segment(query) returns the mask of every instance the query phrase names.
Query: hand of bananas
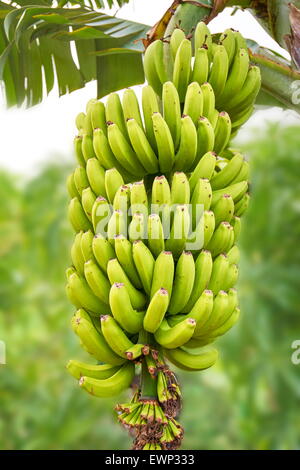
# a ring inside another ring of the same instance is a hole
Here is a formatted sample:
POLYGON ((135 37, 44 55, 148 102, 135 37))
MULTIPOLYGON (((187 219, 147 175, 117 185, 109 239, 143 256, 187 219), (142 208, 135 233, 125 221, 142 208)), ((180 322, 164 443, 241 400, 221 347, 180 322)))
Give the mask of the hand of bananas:
POLYGON ((118 93, 109 95, 105 104, 96 100, 89 101, 85 113, 80 113, 75 120, 79 135, 75 138, 75 151, 79 165, 68 178, 67 185, 71 199, 68 211, 70 221, 76 233, 71 252, 72 266, 67 269, 67 296, 77 310, 71 323, 83 347, 98 363, 91 365, 72 360, 67 366, 82 388, 94 396, 105 397, 118 394, 132 384, 137 368, 142 364, 142 380, 131 403, 118 406, 119 421, 136 432, 135 449, 178 449, 184 432, 175 419, 180 408, 180 390, 175 377, 165 363, 165 359, 181 369, 195 371, 206 369, 215 363, 219 353, 210 345, 237 322, 240 313, 235 285, 238 275, 239 250, 236 244, 241 228, 241 218, 249 203, 248 185, 249 165, 241 153, 229 147, 231 137, 250 115, 260 86, 260 69, 250 66, 244 40, 238 32, 228 30, 214 43, 207 26, 199 22, 194 35, 194 56, 192 60, 192 44, 178 28, 169 39, 172 58, 172 77, 168 76, 164 66, 162 41, 158 40, 150 45, 145 54, 145 72, 149 85, 143 86, 141 104, 133 90, 126 88, 121 101, 118 93))

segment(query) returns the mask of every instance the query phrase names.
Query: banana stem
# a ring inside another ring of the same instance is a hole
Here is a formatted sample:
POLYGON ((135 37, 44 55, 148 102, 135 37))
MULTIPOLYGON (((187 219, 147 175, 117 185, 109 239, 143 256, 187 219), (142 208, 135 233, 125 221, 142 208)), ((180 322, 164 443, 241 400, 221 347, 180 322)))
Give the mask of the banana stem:
MULTIPOLYGON (((142 362, 141 379, 141 399, 157 399, 157 379, 150 375, 145 358, 142 362)), ((154 336, 142 329, 139 335, 139 342, 143 344, 153 345, 153 337, 154 336)))
POLYGON ((157 398, 157 379, 152 377, 149 372, 147 366, 146 362, 144 359, 142 363, 141 380, 141 399, 149 399, 156 400, 157 398))

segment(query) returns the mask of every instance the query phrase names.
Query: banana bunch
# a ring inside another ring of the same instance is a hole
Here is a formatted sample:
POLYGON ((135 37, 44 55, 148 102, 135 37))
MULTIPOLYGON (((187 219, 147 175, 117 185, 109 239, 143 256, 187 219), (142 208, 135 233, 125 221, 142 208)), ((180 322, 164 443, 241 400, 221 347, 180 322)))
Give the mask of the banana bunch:
POLYGON ((71 251, 72 266, 67 270, 67 295, 77 310, 72 320, 72 328, 79 337, 82 345, 93 357, 105 365, 96 366, 91 368, 72 364, 69 368, 85 390, 97 396, 108 396, 113 385, 116 393, 129 386, 134 374, 133 362, 149 354, 149 345, 138 336, 141 331, 149 332, 170 362, 186 370, 201 370, 211 366, 216 361, 217 351, 211 348, 194 354, 193 350, 211 343, 235 324, 239 315, 235 285, 238 275, 239 252, 236 243, 240 230, 240 218, 248 203, 248 164, 240 153, 227 151, 227 158, 217 158, 213 152, 206 153, 189 177, 183 172, 174 172, 169 182, 164 175, 156 176, 151 184, 140 181, 125 186, 117 169, 105 170, 104 177, 105 196, 86 198, 84 194, 91 193, 88 176, 81 179, 83 167, 78 167, 74 174, 74 183, 78 196, 71 200, 69 208, 70 219, 77 233, 71 251))
POLYGON ((200 86, 195 80, 188 85, 182 104, 178 90, 172 81, 166 81, 162 87, 162 97, 161 102, 150 85, 142 87, 141 107, 134 91, 130 88, 124 91, 122 101, 117 93, 110 94, 105 105, 98 100, 89 100, 85 112, 78 115, 76 121, 78 132, 74 144, 79 167, 69 181, 70 188, 75 197, 88 187, 92 190, 83 194, 88 205, 94 195, 105 195, 106 191, 112 192, 110 181, 104 182, 104 171, 119 172, 119 180, 112 187, 134 182, 149 175, 166 174, 178 171, 192 172, 206 152, 212 151, 221 157, 236 129, 227 111, 217 111, 215 104, 216 100, 214 91, 210 83, 204 83, 200 86))
POLYGON ((231 121, 233 134, 248 120, 253 111, 253 106, 261 85, 260 68, 250 65, 247 43, 239 32, 228 28, 222 35, 212 36, 209 29, 205 23, 201 22, 197 25, 192 39, 188 39, 183 31, 178 28, 174 30, 170 38, 162 40, 156 40, 149 45, 145 53, 144 65, 145 75, 148 82, 153 88, 159 97, 163 96, 164 83, 171 79, 178 91, 180 103, 184 103, 187 98, 189 84, 193 83, 201 86, 204 101, 214 99, 209 111, 208 104, 204 104, 204 109, 212 119, 216 109, 225 111, 229 114, 231 121), (166 49, 168 49, 168 67, 165 60, 166 49), (207 99, 213 89, 213 98, 207 99))
POLYGON ((75 120, 78 132, 74 145, 78 166, 67 179, 67 186, 70 197, 68 216, 75 233, 71 254, 71 265, 66 272, 66 293, 75 310, 71 325, 83 348, 93 359, 93 365, 72 359, 66 367, 84 391, 99 398, 117 395, 129 388, 137 388, 131 402, 117 406, 118 421, 135 435, 134 448, 147 450, 174 449, 179 448, 183 435, 183 429, 176 420, 181 407, 181 391, 177 380, 167 363, 187 371, 200 371, 211 367, 218 359, 218 351, 211 345, 234 326, 240 314, 235 286, 238 278, 239 250, 237 244, 241 228, 241 218, 249 204, 249 164, 238 150, 230 148, 230 139, 249 114, 259 88, 260 80, 258 69, 250 67, 247 50, 240 34, 231 30, 226 31, 215 44, 205 24, 200 23, 195 32, 194 43, 195 57, 192 62, 192 44, 180 29, 175 30, 170 40, 173 76, 169 77, 164 68, 163 43, 157 40, 148 47, 145 57, 145 71, 149 84, 142 89, 141 107, 133 89, 124 90, 122 101, 117 93, 111 93, 105 104, 96 100, 89 100, 85 113, 80 113, 75 120), (137 387, 136 380, 140 373, 141 379, 137 387))

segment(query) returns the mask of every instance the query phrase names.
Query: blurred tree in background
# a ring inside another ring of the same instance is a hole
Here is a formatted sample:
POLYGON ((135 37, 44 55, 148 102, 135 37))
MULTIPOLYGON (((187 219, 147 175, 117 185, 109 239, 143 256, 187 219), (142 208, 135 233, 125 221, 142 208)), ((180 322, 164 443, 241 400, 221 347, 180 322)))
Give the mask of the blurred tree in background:
MULTIPOLYGON (((185 404, 182 416, 182 423, 186 429, 184 449, 294 449, 300 447, 300 366, 291 364, 292 341, 300 339, 299 316, 300 265, 299 241, 300 237, 300 190, 299 177, 300 155, 300 138, 299 127, 285 128, 270 126, 261 138, 256 138, 245 148, 252 161, 252 203, 243 224, 244 229, 240 243, 242 254, 239 286, 242 309, 242 320, 228 335, 218 342, 222 358, 212 369, 202 373, 186 374, 179 372, 185 391, 185 404)), ((66 217, 67 195, 65 187, 65 179, 70 170, 65 164, 50 164, 28 182, 5 172, 0 173, 0 339, 5 341, 7 349, 7 364, 0 367, 0 449, 125 449, 130 447, 130 438, 125 439, 121 427, 112 420, 111 410, 115 400, 99 400, 90 397, 77 387, 74 379, 67 374, 64 367, 69 358, 87 359, 68 325, 73 311, 64 294, 64 271, 70 260, 69 253, 72 237, 66 217)))

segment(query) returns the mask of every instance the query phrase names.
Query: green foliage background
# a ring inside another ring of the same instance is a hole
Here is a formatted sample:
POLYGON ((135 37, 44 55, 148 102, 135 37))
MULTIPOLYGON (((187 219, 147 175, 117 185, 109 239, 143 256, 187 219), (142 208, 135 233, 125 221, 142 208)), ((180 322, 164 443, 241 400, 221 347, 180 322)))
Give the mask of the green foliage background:
MULTIPOLYGON (((291 364, 292 342, 300 337, 299 297, 300 283, 300 190, 299 177, 300 155, 300 138, 299 127, 282 128, 271 125, 260 139, 256 135, 246 150, 252 161, 252 204, 243 224, 244 229, 240 244, 242 250, 241 271, 239 286, 242 309, 242 318, 238 325, 218 343, 222 355, 218 365, 203 373, 179 373, 184 389, 184 407, 181 418, 186 430, 184 449, 295 449, 300 447, 300 366, 291 364)), ((112 410, 116 399, 99 400, 86 395, 63 368, 69 358, 87 359, 69 325, 72 309, 64 294, 64 271, 69 262, 69 250, 73 236, 66 218, 67 197, 64 180, 70 170, 67 166, 49 163, 39 174, 29 181, 5 172, 0 173, 0 339, 5 341, 7 349, 7 364, 0 367, 0 449, 125 449, 130 447, 130 439, 117 423, 112 410)))

